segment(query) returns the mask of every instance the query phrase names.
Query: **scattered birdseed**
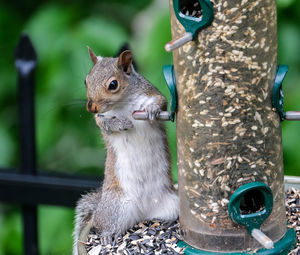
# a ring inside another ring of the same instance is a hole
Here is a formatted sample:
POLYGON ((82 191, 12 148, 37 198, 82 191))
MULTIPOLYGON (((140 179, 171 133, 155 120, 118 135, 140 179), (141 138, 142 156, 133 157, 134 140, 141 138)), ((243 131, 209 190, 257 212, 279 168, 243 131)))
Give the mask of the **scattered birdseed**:
MULTIPOLYGON (((182 231, 178 220, 171 222, 164 222, 153 220, 155 221, 144 221, 135 225, 124 234, 113 239, 110 244, 104 245, 100 245, 100 237, 96 235, 92 229, 91 231, 86 246, 89 255, 117 254, 134 255, 146 254, 151 255, 162 254, 175 255, 184 254, 184 249, 177 246, 178 241, 182 240, 182 231)), ((300 255, 300 190, 292 188, 287 191, 285 196, 286 202, 286 213, 289 225, 287 226, 290 228, 294 228, 298 239, 296 248, 289 253, 289 255, 300 255)), ((224 199, 224 204, 228 203, 228 199, 224 199)))
POLYGON ((285 196, 286 202, 286 213, 288 220, 289 225, 287 226, 290 228, 294 228, 296 232, 297 238, 297 245, 295 249, 288 254, 291 255, 300 255, 300 201, 300 190, 294 189, 296 188, 292 188, 287 191, 285 196))
POLYGON ((91 230, 86 247, 89 255, 108 254, 125 254, 132 255, 145 254, 152 255, 161 254, 176 255, 183 254, 183 248, 177 247, 177 241, 182 240, 181 235, 182 237, 180 226, 178 220, 172 222, 150 221, 144 221, 135 225, 131 228, 122 236, 115 237, 110 244, 104 245, 100 245, 100 239, 93 230, 91 230))

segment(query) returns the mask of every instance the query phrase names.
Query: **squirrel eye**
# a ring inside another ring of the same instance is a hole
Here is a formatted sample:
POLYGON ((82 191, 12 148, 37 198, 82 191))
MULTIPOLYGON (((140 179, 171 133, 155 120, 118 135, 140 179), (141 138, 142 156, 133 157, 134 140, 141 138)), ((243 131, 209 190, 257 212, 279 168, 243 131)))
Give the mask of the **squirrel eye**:
POLYGON ((114 91, 118 89, 118 81, 116 80, 112 80, 109 84, 107 88, 109 91, 114 91))

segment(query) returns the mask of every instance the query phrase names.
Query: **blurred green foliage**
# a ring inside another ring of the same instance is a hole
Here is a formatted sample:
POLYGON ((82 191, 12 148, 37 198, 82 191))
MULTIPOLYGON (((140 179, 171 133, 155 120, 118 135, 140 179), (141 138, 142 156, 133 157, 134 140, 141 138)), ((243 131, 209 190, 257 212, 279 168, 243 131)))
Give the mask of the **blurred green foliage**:
MULTIPOLYGON (((83 82, 91 67, 87 52, 86 45, 90 46, 98 55, 113 56, 124 42, 130 42, 140 72, 153 83, 169 98, 168 91, 163 79, 161 67, 172 62, 172 55, 165 52, 163 45, 171 39, 168 1, 142 0, 62 1, 0 1, 0 121, 0 167, 18 167, 18 136, 16 71, 14 65, 13 52, 22 31, 26 31, 30 36, 36 48, 39 59, 36 83, 36 110, 38 161, 39 169, 94 176, 99 176, 103 172, 105 153, 99 131, 94 123, 93 118, 85 109, 85 88, 83 82)), ((300 110, 300 2, 295 0, 278 0, 278 17, 279 63, 289 65, 290 70, 284 83, 285 103, 286 110, 300 110)), ((39 233, 41 254, 70 254, 72 240, 71 235, 72 231, 73 209, 39 206, 39 233)), ((0 254, 22 254, 22 228, 20 212, 18 206, 0 205, 0 254)), ((299 175, 300 163, 300 150, 298 145, 300 140, 300 122, 283 122, 283 140, 285 171, 290 175, 299 175)), ((167 125, 173 161, 173 176, 176 180, 176 157, 175 124, 169 122, 167 125)))

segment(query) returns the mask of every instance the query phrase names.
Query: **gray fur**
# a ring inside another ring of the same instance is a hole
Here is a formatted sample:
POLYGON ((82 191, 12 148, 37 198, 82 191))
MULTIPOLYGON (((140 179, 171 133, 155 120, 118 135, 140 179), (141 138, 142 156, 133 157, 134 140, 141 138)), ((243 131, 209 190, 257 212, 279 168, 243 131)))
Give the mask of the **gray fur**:
POLYGON ((76 208, 73 255, 82 255, 87 253, 80 243, 86 241, 87 236, 82 237, 82 233, 87 231, 90 224, 96 230, 103 243, 109 242, 112 236, 124 233, 130 227, 139 221, 157 218, 165 220, 175 220, 178 216, 178 198, 172 187, 170 176, 170 167, 169 154, 165 130, 163 124, 155 120, 160 111, 166 110, 166 100, 152 84, 139 74, 135 72, 132 65, 128 68, 126 74, 119 65, 121 61, 116 58, 99 58, 86 78, 88 99, 98 106, 94 108, 98 111, 95 115, 96 122, 102 132, 106 145, 107 153, 105 167, 105 175, 102 189, 85 195, 79 200, 76 208), (150 122, 133 120, 131 115, 134 110, 144 110, 148 113, 150 122), (117 92, 112 93, 105 88, 106 84, 112 77, 118 81, 120 88, 117 92))
POLYGON ((118 117, 118 118, 115 116, 109 116, 109 117, 99 114, 98 114, 95 119, 97 124, 105 134, 110 134, 114 132, 123 131, 133 128, 133 125, 131 121, 127 118, 123 116, 118 117))

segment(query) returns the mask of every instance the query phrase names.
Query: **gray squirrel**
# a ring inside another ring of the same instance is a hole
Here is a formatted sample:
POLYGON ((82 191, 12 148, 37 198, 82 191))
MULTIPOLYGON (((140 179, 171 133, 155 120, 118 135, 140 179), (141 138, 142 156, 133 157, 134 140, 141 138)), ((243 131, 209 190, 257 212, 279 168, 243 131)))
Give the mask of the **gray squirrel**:
POLYGON ((179 210, 179 205, 178 197, 172 186, 169 149, 164 124, 156 119, 161 111, 166 110, 167 101, 152 84, 134 70, 132 63, 133 59, 131 51, 125 50, 116 58, 105 58, 98 56, 88 47, 89 54, 94 66, 87 76, 85 81, 87 93, 87 110, 95 115, 96 122, 101 130, 107 151, 103 186, 98 190, 84 195, 78 202, 75 214, 75 222, 73 255, 86 254, 85 245, 90 229, 93 228, 100 236, 100 240, 102 244, 108 243, 112 237, 121 234, 138 222, 145 220, 157 219, 169 221, 177 219, 179 210), (133 119, 132 114, 136 110, 148 112, 149 120, 143 121, 133 119))

